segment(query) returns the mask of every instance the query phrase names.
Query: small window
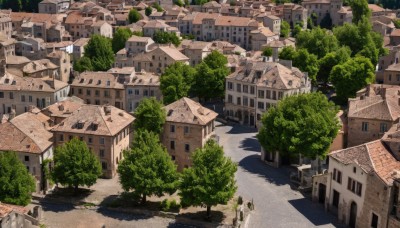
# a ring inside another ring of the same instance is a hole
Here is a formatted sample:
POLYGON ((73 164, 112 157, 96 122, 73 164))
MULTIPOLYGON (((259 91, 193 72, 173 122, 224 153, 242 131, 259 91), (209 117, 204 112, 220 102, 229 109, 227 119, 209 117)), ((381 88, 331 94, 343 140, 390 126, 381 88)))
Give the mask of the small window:
POLYGON ((0 92, 0 98, 4 98, 4 92, 0 92))
POLYGON ((24 159, 26 161, 30 161, 30 157, 29 156, 25 156, 24 159))
POLYGON ((378 219, 379 219, 377 215, 374 213, 372 213, 371 226, 371 228, 377 228, 378 226, 378 219))
POLYGON ((386 123, 380 123, 380 133, 383 133, 387 131, 387 127, 388 128, 386 123))
POLYGON ((170 149, 174 150, 175 148, 175 141, 170 141, 170 149))
POLYGON ((105 139, 104 138, 100 138, 100 144, 104 145, 105 143, 105 139))
POLYGON ((105 150, 104 149, 100 149, 99 154, 100 157, 104 157, 105 155, 105 150))
POLYGON ((59 141, 64 141, 64 135, 59 135, 59 141))
POLYGON ((92 137, 88 137, 88 143, 91 144, 92 144, 92 137))
POLYGON ((175 156, 171 156, 171 158, 174 162, 175 158, 176 160, 175 156))
POLYGON ((353 173, 356 173, 356 167, 353 167, 353 173))
POLYGON ((189 132, 189 126, 185 126, 184 129, 184 134, 188 134, 189 132))
POLYGON ((369 126, 368 122, 362 122, 362 130, 363 132, 367 132, 368 130, 368 124, 369 126))
POLYGON ((170 132, 173 133, 175 132, 175 125, 170 125, 170 132))
POLYGON ((185 152, 189 152, 190 150, 190 145, 189 144, 185 144, 185 152))
POLYGON ((103 160, 102 164, 102 168, 103 170, 107 170, 107 162, 104 162, 103 160))

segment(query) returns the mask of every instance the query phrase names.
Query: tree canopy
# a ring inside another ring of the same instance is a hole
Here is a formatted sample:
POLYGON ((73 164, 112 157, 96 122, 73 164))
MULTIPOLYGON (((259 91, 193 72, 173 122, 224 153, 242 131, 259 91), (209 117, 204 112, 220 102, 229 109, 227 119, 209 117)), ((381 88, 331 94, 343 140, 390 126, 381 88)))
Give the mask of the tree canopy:
POLYGON ((127 41, 132 35, 132 31, 128 28, 117 28, 116 32, 114 34, 112 41, 112 48, 114 52, 115 53, 124 48, 127 41))
POLYGON ((271 47, 267 47, 263 49, 262 55, 265 56, 269 57, 272 56, 273 52, 272 48, 271 47))
POLYGON ((89 187, 96 183, 98 177, 102 175, 102 171, 100 162, 94 153, 90 151, 85 142, 80 140, 75 137, 68 142, 55 148, 54 161, 55 164, 53 169, 51 172, 51 177, 55 183, 59 183, 65 186, 74 187, 76 191, 79 186, 83 186, 85 185, 89 187))
POLYGON ((339 43, 335 36, 332 33, 325 29, 321 29, 320 27, 316 27, 315 29, 302 31, 296 36, 296 45, 299 49, 303 48, 307 50, 310 54, 313 54, 320 58, 324 57, 326 54, 334 51, 338 49, 339 43))
POLYGON ((318 93, 309 93, 300 95, 290 96, 285 98, 278 103, 277 107, 270 108, 262 117, 262 126, 257 136, 260 143, 265 150, 271 152, 278 151, 284 155, 295 156, 300 153, 302 155, 311 159, 324 158, 329 151, 332 142, 338 133, 339 127, 339 122, 336 116, 338 109, 332 102, 329 102, 325 95, 318 93))
POLYGON ((86 69, 91 68, 95 71, 106 71, 110 69, 115 60, 111 42, 111 39, 100 35, 93 35, 90 39, 88 43, 85 47, 84 57, 88 58, 80 62, 82 68, 86 69), (90 64, 88 63, 90 59, 90 64))
POLYGON ((345 101, 351 97, 355 97, 357 91, 363 88, 367 85, 374 82, 375 78, 375 69, 373 65, 369 59, 362 56, 357 56, 359 57, 352 58, 341 64, 334 66, 330 74, 330 80, 334 86, 338 97, 343 101, 345 101))
POLYGON ((327 84, 329 81, 330 72, 332 71, 333 67, 339 64, 341 64, 345 62, 350 59, 351 50, 347 47, 346 48, 345 46, 340 48, 333 52, 331 52, 324 56, 323 58, 319 59, 319 70, 317 76, 317 81, 320 82, 327 84))
POLYGON ((165 111, 162 107, 162 104, 153 97, 147 98, 142 100, 139 105, 135 110, 134 115, 136 119, 135 120, 134 125, 136 129, 140 129, 145 130, 159 134, 162 132, 164 123, 166 119, 166 115, 165 111))
POLYGON ((301 49, 297 50, 290 46, 288 46, 283 48, 281 52, 279 54, 279 58, 281 59, 288 60, 292 60, 292 64, 296 67, 303 72, 307 72, 310 79, 315 83, 316 81, 316 76, 319 70, 319 64, 317 56, 308 52, 307 49, 301 49))
POLYGON ((237 189, 235 178, 235 173, 237 170, 237 165, 231 161, 231 159, 224 156, 223 148, 217 144, 213 139, 206 142, 204 147, 196 150, 192 156, 193 166, 184 170, 180 185, 180 192, 178 193, 181 197, 181 204, 185 206, 193 205, 194 206, 207 206, 207 216, 210 217, 211 207, 220 204, 226 204, 234 195, 237 189))
POLYGON ((146 203, 146 197, 153 195, 160 197, 164 195, 164 193, 172 194, 177 190, 178 184, 178 175, 176 170, 176 166, 164 147, 160 143, 158 135, 153 132, 150 132, 146 130, 140 130, 136 132, 135 139, 131 150, 124 152, 124 160, 122 160, 118 167, 119 178, 123 189, 128 192, 133 190, 135 194, 142 196, 142 203, 146 203))
POLYGON ((285 37, 285 38, 289 37, 290 29, 290 24, 284 20, 282 20, 281 24, 280 35, 281 37, 285 37))
POLYGON ((164 11, 162 7, 156 2, 151 6, 157 10, 157 12, 163 12, 164 11))
POLYGON ((371 15, 371 12, 368 6, 368 1, 366 0, 353 0, 349 2, 353 13, 353 23, 357 24, 358 23, 360 22, 363 17, 369 19, 371 15))
POLYGON ((150 16, 152 14, 153 8, 149 6, 145 8, 145 14, 146 16, 150 16))
POLYGON ((161 31, 156 31, 153 36, 153 40, 157 43, 162 44, 166 44, 171 43, 175 45, 176 47, 180 45, 181 42, 179 37, 175 34, 177 33, 161 31))
MULTIPOLYGON (((17 157, 16 153, 12 152, 0 152, 0 201, 6 203, 19 205, 24 206, 30 203, 31 199, 31 193, 35 191, 36 183, 35 179, 28 171, 24 164, 17 157)), ((37 171, 40 172, 40 170, 37 171)))
POLYGON ((174 64, 170 65, 166 68, 164 73, 160 76, 160 88, 162 92, 163 96, 163 100, 164 104, 169 104, 183 97, 188 97, 193 82, 193 78, 197 71, 192 67, 181 62, 175 62, 174 64))
POLYGON ((207 100, 211 98, 220 98, 224 97, 225 89, 225 78, 230 72, 227 66, 226 66, 228 62, 226 56, 214 50, 199 64, 196 67, 196 72, 197 72, 194 76, 193 84, 192 88, 193 94, 201 99, 207 100))
POLYGON ((94 69, 91 62, 90 58, 84 56, 74 61, 74 65, 73 66, 74 70, 80 72, 80 73, 86 71, 93 71, 94 69))
POLYGON ((132 8, 129 12, 128 16, 128 20, 130 24, 132 23, 136 23, 138 21, 142 19, 142 15, 136 10, 138 9, 132 8))
POLYGON ((0 4, 2 9, 10 9, 14 12, 38 12, 38 4, 43 0, 0 0, 0 4))

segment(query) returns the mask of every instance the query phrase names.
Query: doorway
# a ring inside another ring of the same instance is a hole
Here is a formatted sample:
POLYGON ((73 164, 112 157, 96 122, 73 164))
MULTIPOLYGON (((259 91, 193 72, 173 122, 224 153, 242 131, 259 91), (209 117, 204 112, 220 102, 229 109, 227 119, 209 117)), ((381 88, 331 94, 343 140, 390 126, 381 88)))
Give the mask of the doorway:
POLYGON ((355 228, 356 224, 357 210, 357 205, 354 201, 351 203, 350 212, 349 227, 354 228, 355 228))
POLYGON ((326 189, 326 185, 325 185, 321 183, 319 183, 319 189, 318 187, 319 193, 319 203, 323 204, 325 203, 326 189))

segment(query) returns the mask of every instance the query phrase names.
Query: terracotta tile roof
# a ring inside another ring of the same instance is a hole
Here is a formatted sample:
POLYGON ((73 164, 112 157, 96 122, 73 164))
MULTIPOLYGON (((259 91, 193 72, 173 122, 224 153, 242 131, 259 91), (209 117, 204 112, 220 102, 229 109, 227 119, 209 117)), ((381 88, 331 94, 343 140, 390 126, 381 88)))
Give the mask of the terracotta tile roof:
POLYGON ((306 82, 306 78, 305 74, 298 69, 293 67, 290 69, 283 65, 275 62, 249 61, 245 66, 241 67, 233 73, 226 77, 232 79, 239 81, 252 83, 262 87, 274 88, 279 89, 287 89, 300 88, 304 86, 306 82))
POLYGON ((51 131, 58 132, 67 132, 84 134, 95 135, 113 136, 117 134, 124 128, 131 124, 135 118, 123 110, 117 108, 113 106, 84 105, 83 105, 75 111, 68 117, 62 122, 54 127, 51 131), (78 122, 84 125, 80 130, 77 126, 78 122), (97 125, 97 129, 93 128, 94 125, 97 125), (105 113, 109 111, 109 114, 105 113))
POLYGON ((87 45, 88 41, 89 43, 90 38, 81 38, 77 40, 76 40, 73 45, 76 46, 81 46, 79 47, 86 45, 87 45))
POLYGON ((272 32, 269 28, 265 27, 261 27, 255 30, 252 30, 250 33, 254 35, 255 34, 261 34, 265 36, 266 37, 277 36, 276 34, 272 32))
POLYGON ((373 12, 381 12, 385 11, 385 9, 375 4, 368 4, 368 8, 373 12))
POLYGON ((71 85, 73 86, 80 87, 84 87, 103 88, 124 89, 124 88, 123 84, 119 83, 116 77, 110 73, 104 72, 84 72, 80 74, 79 75, 79 76, 74 79, 71 85))
POLYGON ((30 60, 27 58, 23 56, 18 56, 10 55, 12 56, 8 56, 6 59, 7 64, 13 65, 24 64, 28 63, 32 60, 30 60))
POLYGON ((70 97, 66 99, 58 102, 48 106, 40 112, 50 117, 64 117, 64 118, 69 116, 78 109, 84 104, 83 100, 70 97))
POLYGON ((400 71, 400 63, 396 64, 389 65, 389 67, 387 69, 387 71, 400 71))
POLYGON ((34 91, 53 92, 57 91, 63 88, 68 86, 68 84, 64 82, 58 80, 54 80, 49 78, 40 78, 22 77, 6 73, 6 75, 0 78, 0 90, 13 91, 34 91))
POLYGON ((395 29, 391 32, 390 36, 395 36, 396 37, 400 36, 400 29, 395 29))
POLYGON ((167 114, 166 121, 173 122, 193 124, 200 125, 205 125, 216 118, 218 114, 213 111, 202 106, 198 103, 188 98, 184 97, 179 100, 164 107, 167 114))
POLYGON ((137 86, 138 85, 159 86, 160 84, 160 78, 159 76, 149 72, 136 72, 135 76, 131 78, 129 82, 125 85, 137 86))
POLYGON ((25 65, 22 70, 25 73, 29 74, 41 71, 50 70, 54 70, 59 68, 60 67, 54 64, 48 59, 42 59, 40 60, 33 61, 25 65))
POLYGON ((160 20, 151 20, 147 22, 143 27, 144 28, 165 28, 172 27, 168 25, 164 22, 166 21, 160 20))
POLYGON ((31 22, 36 23, 41 23, 45 22, 50 23, 56 23, 62 21, 62 14, 50 14, 36 13, 16 12, 11 12, 10 16, 12 21, 15 22, 19 21, 28 20, 31 22))
POLYGON ((11 151, 31 153, 42 153, 46 151, 52 144, 52 138, 53 136, 51 132, 49 132, 47 122, 49 118, 41 113, 35 114, 30 112, 26 112, 13 118, 10 122, 0 124, 0 151, 11 151))
POLYGON ((203 8, 216 7, 216 8, 221 7, 221 4, 217 3, 219 2, 214 1, 210 1, 202 5, 203 8))
POLYGON ((376 173, 381 179, 385 184, 391 185, 393 181, 393 173, 396 171, 400 171, 400 162, 396 160, 381 140, 374 141, 357 146, 333 152, 329 154, 330 157, 345 165, 353 164, 359 166, 364 172, 369 173, 376 173))
POLYGON ((134 35, 133 35, 126 41, 129 42, 142 42, 146 43, 153 40, 151 39, 153 38, 147 37, 142 37, 134 35))
POLYGON ((0 218, 4 218, 5 217, 9 215, 7 214, 10 214, 13 210, 10 206, 0 203, 0 218))

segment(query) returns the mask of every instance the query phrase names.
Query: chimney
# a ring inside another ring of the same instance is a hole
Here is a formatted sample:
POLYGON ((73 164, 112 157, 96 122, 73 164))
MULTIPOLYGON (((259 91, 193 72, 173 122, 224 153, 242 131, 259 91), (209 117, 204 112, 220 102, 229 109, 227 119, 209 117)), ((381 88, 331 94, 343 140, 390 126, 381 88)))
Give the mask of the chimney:
POLYGON ((5 76, 6 70, 6 61, 7 60, 3 59, 1 60, 0 61, 0 77, 5 76))
POLYGON ((104 112, 106 116, 111 115, 111 107, 109 105, 105 105, 104 108, 104 112))
POLYGON ((64 111, 64 105, 62 104, 61 103, 58 107, 59 111, 64 111))

